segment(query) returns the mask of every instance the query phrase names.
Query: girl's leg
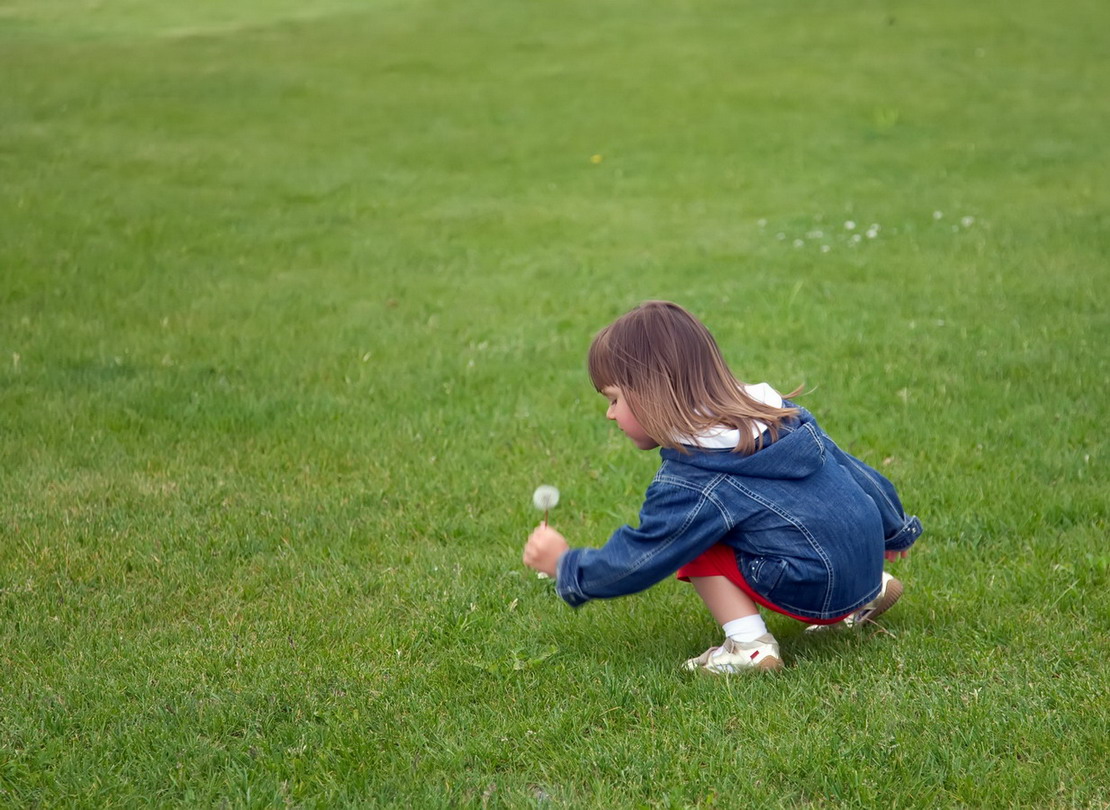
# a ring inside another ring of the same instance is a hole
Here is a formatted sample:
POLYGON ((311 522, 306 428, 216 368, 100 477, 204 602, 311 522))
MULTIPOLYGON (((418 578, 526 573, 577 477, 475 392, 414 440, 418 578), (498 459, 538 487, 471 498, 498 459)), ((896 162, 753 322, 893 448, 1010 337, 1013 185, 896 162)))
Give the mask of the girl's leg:
POLYGON ((723 626, 731 621, 753 615, 758 615, 758 607, 752 599, 723 575, 715 576, 691 576, 690 581, 716 621, 723 626))
POLYGON ((743 586, 744 580, 737 565, 735 551, 727 546, 718 545, 711 548, 704 554, 678 570, 678 577, 688 580, 725 633, 725 637, 745 644, 767 636, 767 627, 754 600, 743 586))
POLYGON ((726 638, 723 644, 711 648, 698 657, 687 660, 684 667, 687 671, 705 671, 718 674, 729 674, 749 670, 776 670, 783 666, 777 642, 768 631, 756 604, 744 591, 723 575, 690 576, 689 580, 716 620, 722 625, 726 638))

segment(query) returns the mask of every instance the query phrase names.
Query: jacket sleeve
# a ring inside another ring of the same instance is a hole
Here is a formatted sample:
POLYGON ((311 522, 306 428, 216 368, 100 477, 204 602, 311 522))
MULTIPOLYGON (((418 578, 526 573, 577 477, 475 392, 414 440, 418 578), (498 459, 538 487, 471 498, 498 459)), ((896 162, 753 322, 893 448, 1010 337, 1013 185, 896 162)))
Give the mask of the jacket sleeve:
POLYGON ((641 591, 662 580, 712 547, 731 527, 731 522, 710 493, 657 479, 648 489, 640 515, 638 529, 626 525, 617 530, 602 548, 573 548, 560 557, 557 570, 556 591, 569 605, 576 607, 592 599, 617 597, 641 591))
POLYGON ((838 463, 848 471, 856 482, 871 498, 879 509, 884 529, 885 551, 904 551, 914 544, 923 531, 922 524, 916 516, 907 516, 894 486, 886 477, 865 463, 840 449, 827 435, 825 438, 838 463))

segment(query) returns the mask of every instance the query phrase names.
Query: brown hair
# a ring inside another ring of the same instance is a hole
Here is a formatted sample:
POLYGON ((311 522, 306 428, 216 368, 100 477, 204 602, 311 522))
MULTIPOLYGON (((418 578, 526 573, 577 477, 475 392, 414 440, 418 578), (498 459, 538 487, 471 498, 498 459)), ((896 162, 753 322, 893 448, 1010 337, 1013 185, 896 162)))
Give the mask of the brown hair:
MULTIPOLYGON (((781 424, 799 412, 795 408, 770 406, 748 396, 725 362, 712 335, 702 323, 682 307, 666 301, 647 301, 624 315, 599 332, 590 346, 588 357, 589 374, 597 391, 612 386, 619 388, 630 409, 646 433, 662 446, 686 452, 677 439, 695 436, 718 425, 738 430, 741 436, 735 451, 747 454, 760 448, 751 428, 755 421, 764 422, 775 440, 781 424)), ((799 388, 786 396, 799 394, 799 388)))

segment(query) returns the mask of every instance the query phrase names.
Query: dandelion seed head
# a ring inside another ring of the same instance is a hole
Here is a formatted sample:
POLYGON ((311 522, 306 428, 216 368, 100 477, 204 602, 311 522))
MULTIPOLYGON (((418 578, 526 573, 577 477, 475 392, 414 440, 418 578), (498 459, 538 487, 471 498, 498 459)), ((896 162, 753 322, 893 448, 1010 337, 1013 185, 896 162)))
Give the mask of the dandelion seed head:
POLYGON ((961 220, 961 225, 966 228, 971 227, 975 222, 974 217, 970 216, 964 216, 961 220))
POLYGON ((935 210, 932 215, 934 220, 939 220, 943 218, 943 212, 939 210, 935 210))
POLYGON ((850 231, 855 230, 856 226, 856 222, 851 220, 844 221, 844 228, 850 231))
POLYGON ((548 510, 553 508, 558 504, 560 495, 559 491, 556 487, 549 485, 539 485, 533 493, 533 504, 539 510, 548 510))

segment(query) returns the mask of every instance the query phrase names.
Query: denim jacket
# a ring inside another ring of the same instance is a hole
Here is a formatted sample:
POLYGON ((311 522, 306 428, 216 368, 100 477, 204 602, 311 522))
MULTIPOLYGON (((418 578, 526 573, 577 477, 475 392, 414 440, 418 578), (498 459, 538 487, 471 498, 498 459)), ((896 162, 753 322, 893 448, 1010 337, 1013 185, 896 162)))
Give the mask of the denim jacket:
POLYGON ((774 443, 765 432, 763 448, 751 454, 687 447, 688 453, 662 448, 662 463, 647 491, 637 527, 621 526, 602 548, 571 548, 558 561, 556 588, 559 596, 574 607, 596 598, 610 598, 638 592, 666 578, 719 542, 734 548, 740 570, 751 587, 767 601, 803 618, 832 619, 852 612, 878 596, 885 550, 909 549, 923 530, 916 516, 907 517, 893 485, 876 470, 841 450, 822 430, 808 411, 799 408, 799 416, 783 425, 774 443))

